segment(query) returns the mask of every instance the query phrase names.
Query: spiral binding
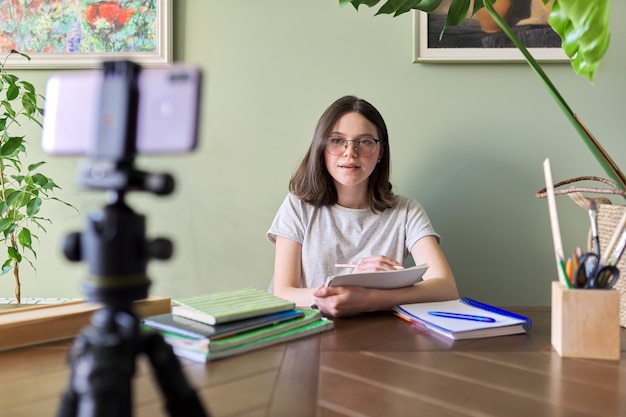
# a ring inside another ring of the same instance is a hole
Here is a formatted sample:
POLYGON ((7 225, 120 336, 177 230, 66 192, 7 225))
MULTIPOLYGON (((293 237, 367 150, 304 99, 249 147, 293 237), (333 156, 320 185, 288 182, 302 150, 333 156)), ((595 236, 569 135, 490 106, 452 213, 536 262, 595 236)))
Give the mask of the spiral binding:
POLYGON ((481 302, 468 297, 464 297, 459 300, 463 303, 482 310, 487 311, 504 316, 519 319, 524 321, 523 327, 527 332, 531 329, 532 325, 532 320, 529 318, 513 312, 497 307, 487 304, 481 302))

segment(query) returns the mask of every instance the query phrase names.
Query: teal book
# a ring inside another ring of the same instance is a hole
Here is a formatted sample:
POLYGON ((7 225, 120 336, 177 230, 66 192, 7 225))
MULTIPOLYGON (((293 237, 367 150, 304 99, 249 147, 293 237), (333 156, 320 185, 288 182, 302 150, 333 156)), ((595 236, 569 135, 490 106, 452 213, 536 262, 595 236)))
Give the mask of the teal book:
POLYGON ((225 323, 294 309, 295 305, 293 302, 254 288, 239 289, 191 297, 181 298, 173 300, 172 314, 211 325, 225 323))
POLYGON ((173 350, 176 355, 180 357, 203 363, 236 355, 260 349, 282 343, 302 338, 327 331, 331 330, 335 327, 332 321, 323 317, 321 317, 314 321, 292 329, 268 336, 263 337, 257 340, 246 343, 236 345, 232 347, 216 351, 206 351, 189 348, 178 345, 173 345, 173 350))
POLYGON ((208 337, 201 338, 185 336, 177 332, 165 329, 158 329, 166 341, 174 347, 206 353, 209 352, 215 352, 232 348, 241 345, 257 341, 264 338, 272 336, 294 329, 298 328, 313 322, 321 318, 321 314, 318 310, 302 309, 294 309, 295 312, 299 313, 299 317, 286 321, 250 330, 225 337, 212 338, 208 337))
POLYGON ((295 319, 305 316, 303 312, 294 309, 281 312, 264 315, 216 325, 210 325, 193 320, 168 313, 142 318, 142 323, 156 330, 177 334, 196 339, 214 339, 229 337, 233 335, 295 319))

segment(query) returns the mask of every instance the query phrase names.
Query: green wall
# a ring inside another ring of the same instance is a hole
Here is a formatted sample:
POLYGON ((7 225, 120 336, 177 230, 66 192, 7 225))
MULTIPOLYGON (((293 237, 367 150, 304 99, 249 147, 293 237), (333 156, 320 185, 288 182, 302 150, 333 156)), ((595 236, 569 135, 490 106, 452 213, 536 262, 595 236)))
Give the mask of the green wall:
MULTIPOLYGON (((202 66, 206 78, 203 90, 202 127, 199 149, 193 154, 162 157, 140 156, 138 167, 173 173, 179 182, 174 196, 163 198, 135 193, 129 200, 134 209, 148 216, 149 237, 170 236, 175 242, 176 255, 170 262, 152 261, 148 267, 155 294, 175 297, 247 286, 265 289, 273 271, 273 247, 264 235, 286 193, 289 177, 307 148, 317 118, 329 103, 344 94, 356 94, 374 103, 385 116, 390 132, 393 165, 392 180, 397 192, 415 197, 425 206, 442 239, 442 245, 455 272, 462 295, 501 305, 547 305, 550 301, 550 283, 556 275, 546 200, 537 200, 533 194, 544 185, 542 162, 551 157, 555 181, 581 175, 605 175, 531 69, 525 64, 412 64, 413 15, 373 17, 373 9, 339 8, 338 0, 174 0, 174 58, 202 66)), ((31 130, 32 159, 48 158, 48 173, 64 187, 58 195, 81 209, 79 214, 58 205, 48 205, 45 214, 54 220, 38 246, 37 272, 23 268, 23 295, 35 297, 79 296, 86 265, 66 262, 58 245, 67 232, 83 229, 83 215, 103 205, 103 193, 80 189, 75 178, 77 158, 43 156, 37 146, 39 132, 31 130)), ((626 3, 612 2, 612 44, 593 85, 574 73, 567 63, 544 66, 569 103, 617 161, 626 170, 626 157, 623 137, 626 57, 621 53, 626 46, 626 29, 617 23, 626 15, 626 3)), ((584 244, 588 225, 587 213, 565 197, 558 199, 565 250, 584 244)), ((18 73, 31 78, 42 90, 51 70, 25 70, 18 73)), ((12 295, 12 280, 7 275, 0 283, 0 296, 12 295)))

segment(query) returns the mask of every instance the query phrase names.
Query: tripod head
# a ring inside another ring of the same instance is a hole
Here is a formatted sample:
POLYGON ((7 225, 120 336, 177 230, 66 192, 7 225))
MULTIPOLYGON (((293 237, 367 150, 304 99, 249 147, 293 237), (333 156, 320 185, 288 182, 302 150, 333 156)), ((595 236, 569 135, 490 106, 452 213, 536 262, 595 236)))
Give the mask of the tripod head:
POLYGON ((97 131, 87 153, 88 158, 79 167, 79 178, 82 185, 90 189, 105 190, 109 192, 109 202, 103 209, 89 214, 85 231, 68 234, 64 244, 64 254, 69 261, 87 261, 89 275, 83 287, 89 301, 98 302, 117 308, 128 309, 132 302, 147 297, 150 281, 146 274, 148 259, 170 259, 173 249, 171 241, 161 238, 149 241, 145 239, 145 217, 135 213, 125 202, 125 196, 128 191, 148 191, 160 196, 170 194, 174 189, 174 178, 168 174, 154 174, 137 170, 134 166, 136 152, 137 124, 140 95, 138 81, 141 67, 129 61, 110 61, 103 64, 103 79, 101 87, 97 131))

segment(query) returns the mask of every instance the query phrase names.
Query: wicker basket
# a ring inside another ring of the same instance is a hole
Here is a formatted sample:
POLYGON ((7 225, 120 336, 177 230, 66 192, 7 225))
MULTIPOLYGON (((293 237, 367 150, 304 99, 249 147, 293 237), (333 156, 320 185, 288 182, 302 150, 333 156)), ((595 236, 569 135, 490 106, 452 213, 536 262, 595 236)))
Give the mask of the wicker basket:
MULTIPOLYGON (((619 223, 626 211, 626 206, 618 205, 613 205, 609 199, 604 197, 591 198, 586 196, 586 194, 594 194, 617 195, 626 196, 626 191, 619 190, 612 181, 604 178, 587 176, 585 177, 579 177, 554 184, 555 190, 555 194, 566 194, 580 206, 586 210, 588 209, 590 200, 594 200, 596 204, 598 231, 599 239, 601 248, 607 247, 619 223), (573 186, 567 189, 557 189, 558 187, 583 181, 591 181, 600 182, 608 186, 608 188, 599 188, 579 187, 573 186)), ((620 313, 619 322, 622 327, 626 327, 626 252, 618 262, 617 266, 620 271, 620 278, 614 287, 620 294, 620 313)), ((593 241, 590 229, 588 236, 587 246, 589 251, 593 250, 593 241)), ((538 198, 546 197, 546 189, 545 188, 535 193, 538 198)))

